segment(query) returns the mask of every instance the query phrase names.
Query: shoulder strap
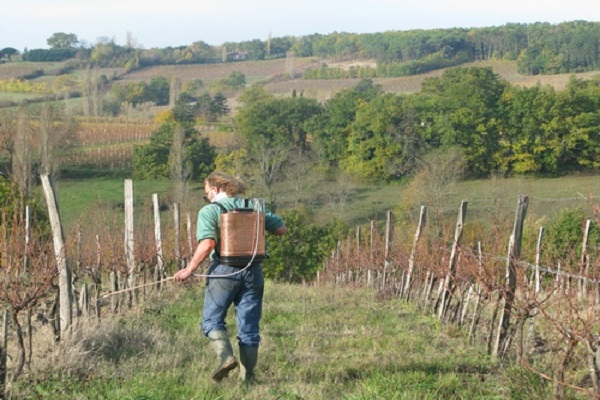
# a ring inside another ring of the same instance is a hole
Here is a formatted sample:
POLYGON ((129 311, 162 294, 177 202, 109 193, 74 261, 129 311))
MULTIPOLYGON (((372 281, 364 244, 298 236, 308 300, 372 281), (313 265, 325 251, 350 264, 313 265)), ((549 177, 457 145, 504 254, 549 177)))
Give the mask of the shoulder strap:
MULTIPOLYGON (((224 205, 219 202, 214 202, 210 204, 218 205, 217 206, 221 209, 223 213, 228 213, 228 211, 224 206, 224 205)), ((244 198, 244 207, 247 208, 251 208, 250 203, 250 199, 246 198, 245 200, 244 198)))
POLYGON ((220 208, 221 208, 221 209, 223 213, 227 213, 229 211, 223 206, 224 205, 218 202, 212 202, 214 203, 210 203, 216 205, 220 208))

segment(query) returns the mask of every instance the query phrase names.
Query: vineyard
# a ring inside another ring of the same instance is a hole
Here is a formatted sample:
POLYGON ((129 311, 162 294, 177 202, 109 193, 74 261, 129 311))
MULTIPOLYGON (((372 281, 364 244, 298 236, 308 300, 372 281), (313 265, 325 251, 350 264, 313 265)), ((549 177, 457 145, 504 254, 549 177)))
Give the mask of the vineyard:
POLYGON ((152 121, 122 118, 111 118, 87 117, 80 120, 80 126, 76 133, 77 147, 68 151, 70 153, 63 156, 63 165, 80 167, 91 166, 113 170, 119 170, 131 167, 131 163, 134 146, 147 143, 152 133, 158 128, 159 124, 152 121))
MULTIPOLYGON (((399 301, 437 319, 441 325, 462 335, 469 344, 482 345, 500 370, 520 366, 548 384, 554 398, 600 398, 600 334, 598 330, 600 291, 597 249, 588 246, 589 228, 598 223, 599 207, 591 200, 592 215, 582 226, 578 253, 555 254, 545 251, 544 216, 564 206, 565 199, 550 199, 532 213, 528 196, 519 196, 514 221, 495 214, 497 203, 509 200, 473 198, 467 214, 468 201, 461 202, 456 224, 427 225, 427 209, 423 206, 417 223, 395 225, 393 212, 388 212, 384 223, 375 219, 390 204, 370 197, 353 222, 373 217, 369 227, 361 226, 350 236, 341 240, 309 286, 373 291, 380 301, 399 301), (539 231, 536 240, 523 240, 524 227, 532 222, 539 231), (530 213, 541 218, 533 221, 524 218, 530 213)), ((171 274, 188 260, 193 250, 194 216, 156 195, 133 207, 132 197, 125 195, 123 201, 92 204, 68 233, 62 232, 60 214, 51 223, 39 222, 24 204, 14 205, 15 215, 2 215, 0 289, 0 300, 6 311, 3 326, 0 364, 1 397, 8 396, 48 352, 59 358, 65 353, 64 343, 75 338, 86 344, 86 333, 108 316, 123 320, 149 302, 161 297, 171 274), (41 340, 50 333, 54 341, 41 340)), ((198 66, 191 65, 155 67, 126 74, 122 81, 150 80, 153 76, 178 76, 181 80, 201 79, 205 84, 235 71, 243 71, 251 81, 265 80, 267 91, 283 96, 295 91, 324 101, 340 90, 355 86, 359 80, 305 80, 284 78, 284 74, 318 64, 317 60, 296 59, 198 66)), ((134 146, 147 143, 159 124, 145 119, 80 117, 75 146, 63 153, 62 166, 114 170, 130 169, 134 146)), ((515 73, 514 63, 476 63, 493 66, 497 73, 516 85, 531 86, 541 83, 563 89, 571 75, 535 76, 523 77, 515 73)), ((418 93, 423 79, 443 73, 438 72, 414 77, 375 79, 387 92, 418 93)), ((198 129, 216 147, 227 148, 239 141, 239 134, 216 124, 198 129)), ((326 221, 337 211, 317 205, 314 212, 326 221)), ((344 195, 366 198, 366 194, 344 189, 344 195)), ((313 204, 333 194, 331 185, 313 204)), ((49 211, 55 195, 45 190, 49 211)), ((580 75, 593 78, 593 72, 580 75)), ((99 354, 104 349, 91 347, 99 354)))
MULTIPOLYGON (((467 223, 467 200, 460 203, 454 233, 448 230, 440 235, 426 231, 426 207, 422 207, 418 225, 413 237, 412 245, 398 246, 391 211, 387 215, 385 234, 379 236, 373 224, 366 236, 358 226, 354 236, 339 242, 317 279, 318 283, 372 287, 385 297, 402 298, 418 306, 424 313, 436 315, 442 323, 455 326, 465 331, 469 341, 484 343, 489 352, 502 366, 519 365, 548 381, 552 386, 552 398, 560 399, 577 394, 597 398, 600 394, 600 333, 598 329, 600 294, 600 272, 596 250, 587 246, 590 226, 599 222, 588 219, 584 224, 580 240, 581 255, 562 254, 559 259, 544 253, 544 227, 540 227, 533 260, 521 258, 524 225, 529 201, 528 196, 519 196, 512 231, 505 221, 494 221, 495 225, 504 229, 497 232, 498 237, 479 238, 473 243, 464 243, 463 232, 467 223)), ((592 205, 596 216, 600 210, 597 205, 592 205)))
MULTIPOLYGON (((437 231, 426 225, 427 208, 422 207, 418 223, 412 233, 394 226, 394 214, 388 211, 383 232, 378 231, 378 221, 372 221, 367 232, 359 226, 353 235, 339 242, 312 285, 327 287, 371 288, 383 302, 398 299, 409 302, 427 315, 435 315, 441 323, 464 332, 466 341, 483 344, 501 368, 518 365, 548 381, 555 399, 593 397, 599 395, 598 347, 598 307, 600 296, 596 250, 588 247, 587 238, 593 220, 587 220, 581 235, 581 256, 566 253, 559 259, 544 251, 544 228, 540 228, 535 248, 524 252, 523 232, 529 205, 528 196, 519 196, 514 220, 494 220, 495 234, 465 238, 463 233, 469 224, 466 200, 460 204, 456 224, 437 231), (521 258, 524 253, 536 255, 532 260, 521 258)), ((190 213, 181 214, 177 204, 161 215, 161 203, 156 195, 146 201, 134 218, 131 181, 125 180, 124 214, 116 215, 101 207, 91 209, 61 244, 60 223, 52 223, 54 240, 44 236, 28 214, 14 216, 11 223, 20 229, 5 230, 0 243, 5 267, 0 282, 0 295, 7 308, 3 349, 8 349, 7 371, 8 383, 16 381, 24 371, 37 363, 33 344, 39 332, 51 331, 61 341, 110 315, 123 315, 161 293, 173 272, 189 258, 193 248, 193 219, 190 213), (59 303, 60 290, 69 292, 70 306, 59 303), (58 275, 58 290, 53 284, 58 275)), ((49 211, 54 196, 46 193, 49 211)))

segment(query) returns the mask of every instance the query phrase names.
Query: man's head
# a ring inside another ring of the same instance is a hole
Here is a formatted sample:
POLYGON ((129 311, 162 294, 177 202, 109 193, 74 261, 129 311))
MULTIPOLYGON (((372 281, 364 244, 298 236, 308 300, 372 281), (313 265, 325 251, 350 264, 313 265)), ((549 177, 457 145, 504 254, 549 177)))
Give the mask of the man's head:
POLYGON ((215 171, 208 176, 204 181, 205 200, 212 202, 218 193, 225 192, 230 197, 242 194, 246 189, 246 184, 239 178, 219 171, 215 171))

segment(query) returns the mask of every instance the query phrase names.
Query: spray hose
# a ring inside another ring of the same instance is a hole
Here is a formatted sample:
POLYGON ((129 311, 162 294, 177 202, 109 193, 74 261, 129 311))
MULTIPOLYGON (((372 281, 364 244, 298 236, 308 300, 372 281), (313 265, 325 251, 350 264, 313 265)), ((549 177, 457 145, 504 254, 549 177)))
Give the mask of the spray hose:
MULTIPOLYGON (((256 224, 255 222, 256 229, 254 233, 254 244, 253 253, 251 258, 246 266, 232 273, 216 275, 217 274, 195 274, 192 276, 199 278, 203 277, 210 278, 225 278, 237 275, 248 269, 252 264, 258 251, 259 238, 260 232, 260 209, 257 198, 253 199, 256 211, 256 224)), ((99 297, 104 298, 142 288, 148 286, 160 284, 173 280, 175 277, 168 277, 161 280, 136 286, 105 294, 99 297)))

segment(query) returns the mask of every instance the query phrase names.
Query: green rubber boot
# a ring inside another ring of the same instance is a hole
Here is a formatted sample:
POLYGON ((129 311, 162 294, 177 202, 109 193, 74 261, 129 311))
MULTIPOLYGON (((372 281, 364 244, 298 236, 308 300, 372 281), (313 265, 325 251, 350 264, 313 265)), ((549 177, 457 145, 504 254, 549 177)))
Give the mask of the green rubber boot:
POLYGON ((208 335, 212 346, 220 359, 220 362, 217 368, 211 376, 212 379, 219 382, 227 376, 229 372, 237 367, 238 363, 234 357, 231 345, 226 331, 222 330, 213 330, 208 335))
POLYGON ((246 383, 253 383, 255 380, 254 370, 257 363, 258 355, 258 347, 251 347, 239 346, 240 354, 240 362, 241 360, 240 375, 241 379, 246 383))

